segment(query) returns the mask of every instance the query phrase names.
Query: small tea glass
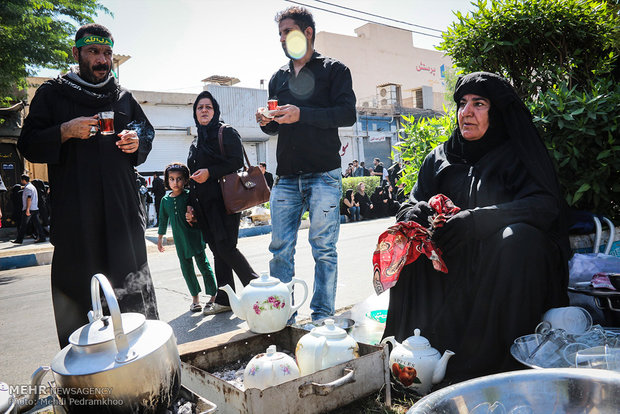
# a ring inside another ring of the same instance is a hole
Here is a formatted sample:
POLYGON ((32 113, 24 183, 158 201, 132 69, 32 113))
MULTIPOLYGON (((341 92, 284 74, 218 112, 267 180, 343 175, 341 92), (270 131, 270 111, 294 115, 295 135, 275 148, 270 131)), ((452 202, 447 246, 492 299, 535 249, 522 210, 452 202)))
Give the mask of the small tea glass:
POLYGON ((578 368, 584 368, 605 369, 620 372, 620 348, 613 348, 606 346, 601 346, 593 347, 578 351, 575 356, 575 366, 578 368))
POLYGON ((523 361, 527 360, 536 349, 541 343, 544 335, 538 334, 529 334, 516 338, 514 341, 518 353, 523 361))
POLYGON ((532 352, 526 360, 527 364, 543 368, 565 366, 564 348, 571 342, 564 331, 561 329, 555 329, 542 336, 541 342, 532 352))
POLYGON ((110 135, 114 134, 114 111, 106 111, 98 113, 99 121, 99 130, 102 135, 110 135))

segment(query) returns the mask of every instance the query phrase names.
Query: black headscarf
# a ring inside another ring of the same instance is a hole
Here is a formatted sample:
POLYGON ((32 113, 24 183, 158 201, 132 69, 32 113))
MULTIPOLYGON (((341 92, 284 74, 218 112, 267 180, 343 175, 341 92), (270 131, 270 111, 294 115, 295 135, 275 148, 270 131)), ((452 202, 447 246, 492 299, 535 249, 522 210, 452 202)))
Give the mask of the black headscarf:
POLYGON ((197 129, 198 135, 196 143, 197 148, 208 153, 209 156, 216 158, 226 158, 218 151, 214 151, 215 145, 206 145, 206 141, 213 139, 218 140, 218 131, 223 122, 220 118, 221 114, 219 104, 210 92, 206 91, 202 91, 197 97, 193 105, 193 115, 197 129), (205 98, 210 99, 214 110, 214 114, 208 125, 201 125, 198 121, 196 113, 196 109, 199 101, 205 98))
POLYGON ((467 94, 475 94, 490 100, 491 104, 489 112, 490 124, 489 128, 485 134, 480 140, 468 141, 463 138, 457 122, 457 126, 445 147, 447 151, 457 155, 461 155, 466 159, 468 153, 473 153, 476 158, 473 162, 477 161, 480 157, 506 140, 512 145, 521 162, 525 165, 531 176, 553 195, 559 198, 560 194, 555 169, 545 146, 532 121, 532 115, 509 82, 497 74, 485 72, 476 72, 458 78, 453 97, 457 105, 462 97, 467 94))
POLYGON ((566 211, 566 204, 561 194, 554 166, 546 148, 532 121, 532 115, 509 82, 497 74, 485 72, 476 72, 460 77, 457 81, 453 97, 457 105, 462 97, 467 94, 475 94, 490 100, 491 104, 489 112, 489 128, 485 134, 480 140, 468 141, 463 138, 457 123, 455 130, 446 144, 446 152, 465 158, 472 154, 479 159, 486 153, 507 140, 521 161, 527 169, 531 177, 556 198, 560 212, 556 237, 561 241, 560 246, 567 257, 569 249, 567 242, 566 211))

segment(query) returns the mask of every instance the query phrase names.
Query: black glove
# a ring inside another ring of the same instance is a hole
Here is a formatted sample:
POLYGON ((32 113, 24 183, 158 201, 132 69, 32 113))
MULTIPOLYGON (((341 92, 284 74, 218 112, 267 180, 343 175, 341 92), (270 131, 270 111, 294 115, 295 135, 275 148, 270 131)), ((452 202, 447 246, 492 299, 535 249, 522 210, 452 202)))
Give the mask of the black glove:
POLYGON ((426 228, 430 228, 431 224, 430 217, 434 216, 436 212, 426 201, 421 201, 403 211, 398 221, 413 221, 417 223, 426 228))
POLYGON ((445 222, 443 226, 435 229, 431 240, 438 246, 441 251, 445 254, 453 250, 467 240, 473 238, 474 232, 474 220, 473 215, 470 210, 463 210, 455 215, 445 222))

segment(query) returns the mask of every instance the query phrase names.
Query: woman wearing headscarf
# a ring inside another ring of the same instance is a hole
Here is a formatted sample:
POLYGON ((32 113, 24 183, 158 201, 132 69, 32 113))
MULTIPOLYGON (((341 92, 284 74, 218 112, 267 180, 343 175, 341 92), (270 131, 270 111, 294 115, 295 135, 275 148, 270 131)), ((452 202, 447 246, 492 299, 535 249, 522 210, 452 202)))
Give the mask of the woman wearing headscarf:
MULTIPOLYGON (((190 178, 190 203, 194 210, 188 217, 192 222, 192 215, 196 219, 205 239, 214 255, 214 266, 218 286, 230 285, 234 289, 233 269, 244 286, 257 276, 245 257, 237 248, 240 213, 227 215, 224 204, 219 179, 225 175, 236 171, 243 166, 243 155, 241 139, 237 131, 220 120, 220 111, 218 103, 207 90, 199 94, 193 106, 193 113, 197 128, 198 135, 189 150, 188 166, 192 174, 190 178), (222 126, 222 132, 224 155, 220 150, 218 134, 222 126)), ((231 310, 228 295, 220 290, 213 305, 205 307, 203 313, 209 315, 231 310)))
POLYGON ((340 214, 348 217, 350 221, 360 221, 360 208, 359 203, 355 202, 354 195, 352 188, 345 191, 345 195, 341 201, 340 214))
POLYGON ((453 350, 456 354, 448 363, 447 380, 454 381, 520 368, 508 351, 515 338, 533 332, 546 309, 567 305, 567 281, 568 238, 563 216, 563 205, 553 164, 532 122, 530 113, 512 87, 503 77, 491 73, 479 72, 461 77, 456 84, 454 99, 457 104, 457 126, 448 141, 437 147, 426 157, 409 200, 397 213, 397 222, 414 221, 426 227, 433 212, 426 201, 438 194, 446 195, 461 210, 433 232, 432 241, 440 249, 448 271, 447 275, 436 270, 424 256, 404 267, 395 286, 390 289, 390 302, 384 335, 403 340, 414 334, 415 327, 437 350, 453 350))
POLYGON ((369 197, 365 192, 365 182, 358 182, 356 189, 356 193, 354 194, 354 198, 355 202, 359 204, 360 209, 360 213, 363 219, 369 219, 373 217, 374 213, 374 206, 371 201, 369 197))

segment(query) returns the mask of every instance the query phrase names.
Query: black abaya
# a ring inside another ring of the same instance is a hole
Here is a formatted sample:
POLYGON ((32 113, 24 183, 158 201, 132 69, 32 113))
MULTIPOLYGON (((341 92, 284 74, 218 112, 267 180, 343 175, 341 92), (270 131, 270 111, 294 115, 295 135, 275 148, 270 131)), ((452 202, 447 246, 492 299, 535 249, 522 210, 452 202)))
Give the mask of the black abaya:
POLYGON ((447 142, 435 148, 424 160, 409 201, 398 212, 397 221, 415 220, 422 209, 417 207, 437 194, 444 194, 462 210, 433 234, 433 240, 443 252, 443 257, 448 269, 447 275, 436 271, 429 260, 423 257, 404 267, 396 285, 391 288, 385 336, 393 335, 401 341, 412 335, 416 327, 440 352, 449 349, 456 353, 448 362, 447 379, 452 382, 520 367, 510 355, 509 349, 516 337, 533 332, 546 309, 567 305, 567 233, 563 223, 563 201, 559 193, 555 172, 544 147, 531 121, 531 116, 510 85, 497 75, 480 72, 459 79, 454 97, 457 104, 466 93, 481 96, 490 100, 489 120, 491 124, 482 138, 470 141, 464 139, 458 127, 447 142))
POLYGON ((80 89, 67 85, 70 81, 67 76, 45 83, 39 88, 31 103, 18 144, 20 151, 30 162, 47 163, 50 184, 51 218, 50 240, 55 247, 51 273, 52 294, 58 335, 61 347, 68 344, 68 336, 75 330, 88 322, 87 314, 91 307, 90 281, 93 274, 102 273, 109 279, 114 289, 122 312, 140 312, 150 319, 157 319, 158 315, 154 289, 147 262, 145 239, 145 217, 136 185, 134 167, 144 162, 151 148, 154 130, 131 93, 119 87, 114 79, 110 79, 104 88, 91 90, 84 86, 80 89), (139 149, 131 154, 124 153, 116 146, 117 136, 97 134, 89 139, 70 139, 61 144, 60 124, 81 116, 92 116, 103 110, 114 110, 115 116, 114 123, 116 134, 125 129, 135 129, 139 137, 139 149))
MULTIPOLYGON (((221 153, 218 135, 221 126, 219 104, 209 92, 203 91, 197 98, 194 104, 194 117, 198 131, 198 136, 190 148, 188 158, 188 166, 192 174, 197 170, 205 168, 209 170, 209 178, 202 184, 190 179, 190 203, 194 208, 203 236, 214 256, 214 265, 218 288, 227 285, 234 289, 233 269, 244 286, 257 276, 248 261, 237 248, 240 213, 227 215, 219 183, 220 178, 243 167, 243 150, 240 136, 234 128, 225 125, 222 131, 222 141, 225 154, 221 153), (210 99, 214 109, 214 116, 208 125, 200 125, 196 117, 196 108, 199 101, 204 98, 210 99)), ((220 305, 229 306, 229 298, 225 292, 219 291, 214 302, 220 305)))

